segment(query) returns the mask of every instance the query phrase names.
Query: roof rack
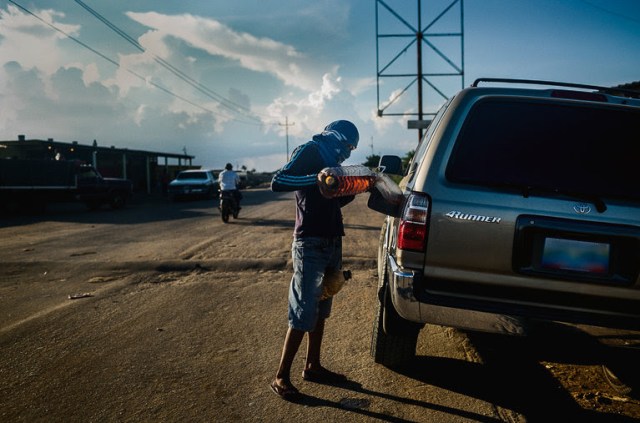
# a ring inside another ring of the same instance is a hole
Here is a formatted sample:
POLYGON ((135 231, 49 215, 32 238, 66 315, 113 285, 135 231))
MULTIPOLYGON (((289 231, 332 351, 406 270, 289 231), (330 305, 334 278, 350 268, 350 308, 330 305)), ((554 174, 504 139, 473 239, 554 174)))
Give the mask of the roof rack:
POLYGON ((626 95, 633 98, 640 98, 640 91, 613 87, 605 87, 592 85, 560 82, 539 80, 521 79, 497 78, 478 78, 473 82, 472 87, 477 87, 481 81, 482 82, 497 83, 495 82, 506 83, 538 85, 555 86, 573 88, 588 89, 614 95, 626 95))

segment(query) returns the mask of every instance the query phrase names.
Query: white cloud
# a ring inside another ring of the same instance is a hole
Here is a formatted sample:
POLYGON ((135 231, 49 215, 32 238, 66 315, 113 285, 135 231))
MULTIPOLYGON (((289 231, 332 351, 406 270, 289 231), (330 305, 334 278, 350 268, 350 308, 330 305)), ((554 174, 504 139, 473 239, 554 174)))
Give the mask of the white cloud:
POLYGON ((244 68, 258 72, 266 72, 273 75, 286 84, 309 91, 314 89, 317 84, 318 72, 308 65, 309 59, 299 52, 292 46, 264 37, 260 38, 248 33, 238 32, 216 20, 187 14, 170 16, 154 12, 141 13, 130 12, 126 14, 135 21, 155 30, 140 38, 141 45, 158 55, 166 54, 165 37, 173 37, 210 54, 224 57, 236 61, 244 68))
MULTIPOLYGON (((34 70, 44 85, 44 89, 41 95, 45 95, 55 98, 56 94, 52 88, 50 78, 59 69, 67 65, 67 61, 57 45, 65 36, 61 33, 54 30, 48 25, 30 15, 24 13, 10 4, 6 10, 0 9, 0 57, 3 64, 15 62, 24 70, 34 70)), ((61 30, 71 35, 76 34, 80 26, 60 23, 57 18, 64 18, 64 14, 50 10, 43 10, 36 13, 42 20, 56 26, 61 30)), ((0 67, 0 81, 10 81, 9 75, 0 67)), ((10 86, 5 92, 12 90, 10 86)), ((6 106, 1 109, 6 110, 6 106)))
POLYGON ((90 63, 85 67, 83 75, 83 80, 86 86, 87 85, 99 81, 100 77, 99 71, 97 65, 94 63, 90 63))
POLYGON ((136 110, 133 119, 136 124, 136 125, 140 126, 143 120, 144 119, 146 106, 144 105, 140 105, 136 110))
MULTIPOLYGON (((327 123, 335 119, 331 117, 324 117, 328 114, 336 115, 349 106, 345 104, 340 105, 341 101, 339 99, 333 106, 331 110, 327 110, 327 103, 337 98, 343 92, 341 78, 332 73, 326 73, 322 78, 322 83, 317 90, 310 92, 306 97, 299 97, 295 95, 289 95, 276 98, 266 109, 267 114, 271 117, 272 121, 280 122, 283 116, 289 117, 290 122, 295 122, 295 125, 289 127, 289 133, 296 136, 307 137, 316 133, 327 123)), ((278 131, 281 136, 285 134, 286 128, 281 126, 278 131)))
POLYGON ((240 165, 244 165, 249 170, 256 169, 260 171, 274 171, 282 167, 285 163, 286 157, 286 153, 281 153, 277 154, 271 154, 263 156, 254 156, 244 157, 242 162, 240 165))
MULTIPOLYGON (((54 73, 61 67, 65 65, 65 60, 57 46, 60 39, 64 40, 65 36, 33 17, 22 12, 16 7, 9 5, 6 11, 0 9, 0 55, 3 62, 14 61, 20 64, 23 68, 28 69, 34 68, 46 75, 50 75, 54 73)), ((63 31, 72 35, 76 34, 80 27, 76 25, 64 24, 56 19, 64 18, 64 14, 50 10, 43 10, 36 13, 41 19, 54 25, 63 31)))
POLYGON ((358 95, 377 86, 377 81, 373 76, 368 78, 361 78, 350 81, 350 90, 354 95, 358 95))
MULTIPOLYGON (((0 106, 4 111, 0 118, 0 138, 26 133, 28 137, 89 143, 96 138, 100 144, 157 151, 180 152, 184 145, 196 158, 197 164, 216 166, 221 159, 261 170, 274 170, 283 165, 285 157, 285 118, 289 118, 290 151, 333 120, 341 118, 356 119, 353 96, 338 73, 338 65, 326 60, 315 63, 316 57, 306 57, 292 45, 234 30, 215 20, 188 15, 169 16, 156 13, 140 13, 128 15, 149 28, 138 40, 148 51, 131 53, 131 47, 119 51, 117 42, 100 52, 120 63, 118 68, 90 53, 61 34, 10 5, 0 13, 0 106), (171 75, 155 61, 159 57, 170 63, 179 63, 182 70, 198 79, 201 74, 209 76, 211 71, 243 73, 273 81, 267 96, 257 92, 258 84, 248 86, 240 79, 236 88, 226 86, 226 97, 241 107, 263 111, 265 126, 245 125, 240 136, 228 128, 238 125, 236 115, 213 99, 202 100, 196 89, 171 75), (159 85, 193 103, 173 96, 153 84, 159 85)), ((79 39, 95 27, 60 23, 66 15, 55 11, 39 11, 38 15, 79 39)))

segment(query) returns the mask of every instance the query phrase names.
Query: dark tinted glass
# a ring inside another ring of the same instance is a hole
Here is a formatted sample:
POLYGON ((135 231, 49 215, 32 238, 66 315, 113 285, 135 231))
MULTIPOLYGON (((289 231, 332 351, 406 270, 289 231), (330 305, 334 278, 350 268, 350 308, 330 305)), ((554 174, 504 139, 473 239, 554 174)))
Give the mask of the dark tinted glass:
POLYGON ((203 172, 188 172, 186 173, 180 173, 176 178, 180 180, 185 179, 207 179, 206 174, 203 172))
POLYGON ((447 178, 453 181, 492 186, 508 186, 542 188, 603 197, 618 197, 640 199, 640 112, 608 106, 599 107, 565 104, 552 104, 548 102, 502 101, 485 101, 477 104, 471 112, 460 133, 447 168, 447 178))

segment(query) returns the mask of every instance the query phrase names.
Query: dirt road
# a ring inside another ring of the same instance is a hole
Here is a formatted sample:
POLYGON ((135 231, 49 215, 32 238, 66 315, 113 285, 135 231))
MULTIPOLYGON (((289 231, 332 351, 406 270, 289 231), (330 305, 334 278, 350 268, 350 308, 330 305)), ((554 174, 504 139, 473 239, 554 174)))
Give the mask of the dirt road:
MULTIPOLYGON (((240 218, 225 225, 210 202, 169 203, 163 199, 138 200, 122 211, 86 212, 79 206, 60 206, 44 216, 3 217, 0 223, 0 416, 1 422, 283 422, 386 421, 390 422, 531 421, 633 421, 640 416, 639 401, 614 391, 602 378, 599 367, 605 354, 598 340, 572 327, 549 325, 526 340, 501 339, 430 325, 420 335, 417 360, 408 368, 391 370, 373 363, 369 351, 377 279, 375 261, 378 235, 383 216, 367 209, 364 195, 346 207, 345 267, 353 270, 354 277, 336 297, 333 316, 328 320, 324 359, 325 366, 349 374, 350 382, 338 388, 304 382, 297 372, 292 379, 306 396, 302 404, 285 403, 267 388, 276 370, 286 326, 286 297, 290 274, 290 243, 294 216, 292 195, 247 190, 240 218)), ((295 366, 301 372, 304 352, 300 351, 295 366)))

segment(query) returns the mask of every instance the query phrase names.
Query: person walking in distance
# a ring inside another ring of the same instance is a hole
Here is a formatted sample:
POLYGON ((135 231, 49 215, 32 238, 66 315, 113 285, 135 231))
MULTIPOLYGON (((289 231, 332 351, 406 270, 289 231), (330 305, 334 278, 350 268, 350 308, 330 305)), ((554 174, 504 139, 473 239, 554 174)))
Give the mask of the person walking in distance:
POLYGON ((294 150, 289 161, 273 175, 270 189, 275 192, 286 191, 295 191, 296 205, 296 215, 292 247, 293 272, 288 295, 288 329, 285 337, 279 366, 270 389, 285 400, 293 401, 301 399, 301 394, 291 381, 291 366, 306 333, 308 337, 305 365, 301 375, 304 380, 318 383, 333 384, 347 381, 347 376, 325 369, 321 364, 321 349, 326 320, 330 314, 332 306, 332 298, 322 299, 322 279, 332 272, 339 272, 342 266, 342 239, 344 232, 341 208, 353 200, 354 196, 347 196, 328 199, 322 196, 317 185, 317 175, 324 167, 338 167, 358 145, 359 135, 356 125, 346 120, 338 120, 327 125, 322 133, 313 136, 311 140, 301 145, 294 150))
POLYGON ((242 195, 239 190, 238 187, 240 183, 240 178, 237 173, 233 169, 232 163, 227 163, 224 170, 219 174, 218 179, 220 191, 230 191, 232 192, 237 205, 237 209, 240 210, 240 200, 242 199, 242 195))

